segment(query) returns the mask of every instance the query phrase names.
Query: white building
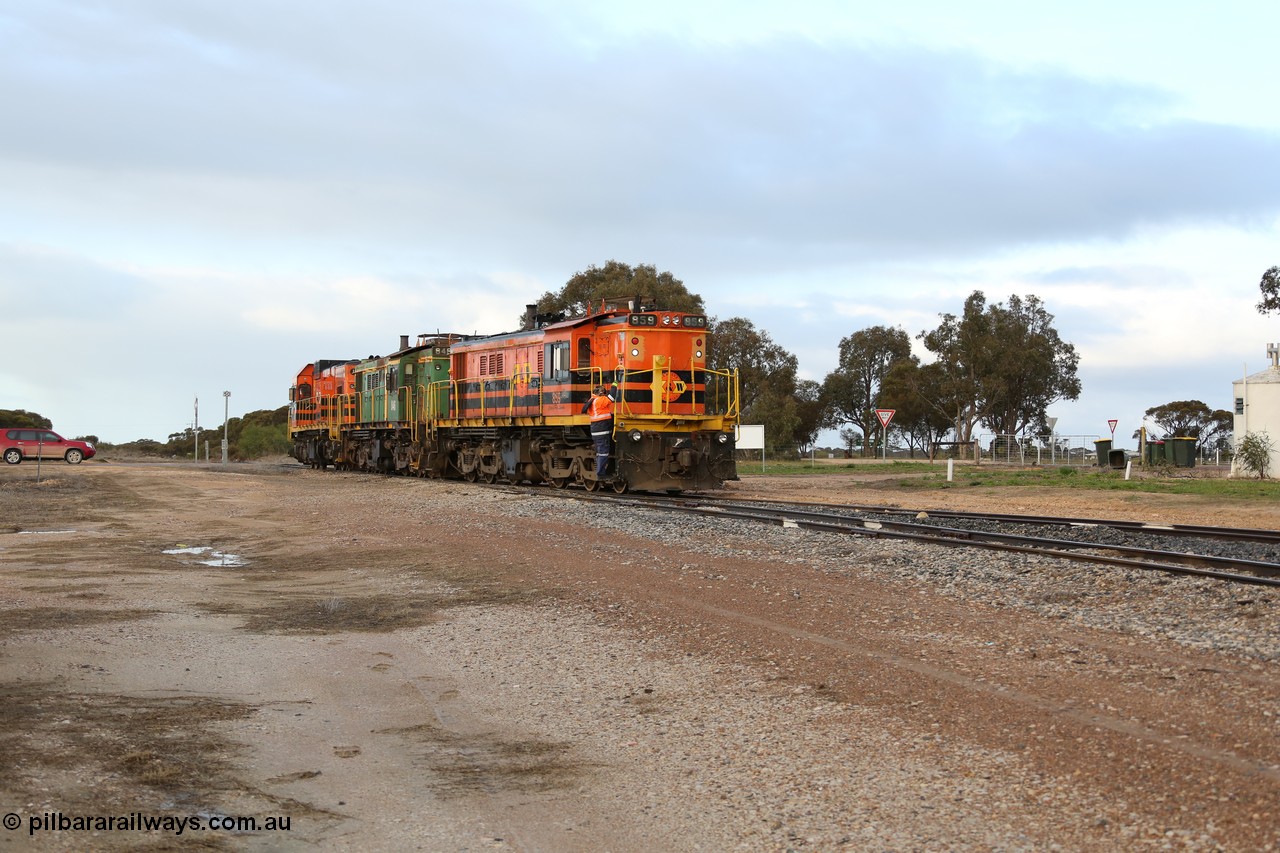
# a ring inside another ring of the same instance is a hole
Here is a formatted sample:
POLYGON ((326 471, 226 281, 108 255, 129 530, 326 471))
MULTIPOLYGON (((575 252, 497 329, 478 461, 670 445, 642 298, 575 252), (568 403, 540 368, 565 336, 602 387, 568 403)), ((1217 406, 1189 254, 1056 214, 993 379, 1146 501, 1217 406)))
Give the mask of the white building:
MULTIPOLYGON (((1267 369, 1247 376, 1233 383, 1234 414, 1233 425, 1234 439, 1236 446, 1250 432, 1257 433, 1266 432, 1274 446, 1267 476, 1272 477, 1280 475, 1280 345, 1268 344, 1267 353, 1271 363, 1267 369)), ((1231 476, 1256 476, 1240 466, 1237 460, 1232 459, 1231 476)))

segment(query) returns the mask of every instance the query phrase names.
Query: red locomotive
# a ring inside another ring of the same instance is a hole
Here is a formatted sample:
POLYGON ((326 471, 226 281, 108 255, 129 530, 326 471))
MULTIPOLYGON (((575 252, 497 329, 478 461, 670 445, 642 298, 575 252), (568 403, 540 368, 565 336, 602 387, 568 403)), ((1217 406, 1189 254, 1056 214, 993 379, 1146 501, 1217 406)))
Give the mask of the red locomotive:
POLYGON ((296 458, 313 466, 462 478, 472 481, 546 482, 559 488, 574 482, 593 490, 600 488, 679 491, 714 488, 736 477, 733 443, 739 404, 736 372, 707 368, 709 333, 706 316, 645 308, 634 301, 602 305, 600 311, 576 318, 537 316, 530 305, 521 331, 491 336, 423 335, 412 347, 405 335, 397 352, 360 361, 319 361, 304 367, 290 393, 290 430, 296 458), (598 385, 611 389, 613 416, 607 468, 599 474, 585 407, 598 385))

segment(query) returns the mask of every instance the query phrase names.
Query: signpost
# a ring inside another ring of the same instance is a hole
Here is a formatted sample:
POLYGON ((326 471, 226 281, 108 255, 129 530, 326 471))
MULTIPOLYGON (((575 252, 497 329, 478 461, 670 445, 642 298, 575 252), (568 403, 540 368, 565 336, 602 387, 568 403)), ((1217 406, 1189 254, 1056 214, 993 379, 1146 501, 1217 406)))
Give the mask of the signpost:
POLYGON ((883 441, 883 451, 882 458, 887 459, 887 429, 896 412, 896 409, 876 409, 875 413, 882 427, 883 441))
POLYGON ((1111 435, 1114 442, 1115 431, 1118 424, 1118 419, 1109 419, 1108 422, 1110 429, 1111 435))

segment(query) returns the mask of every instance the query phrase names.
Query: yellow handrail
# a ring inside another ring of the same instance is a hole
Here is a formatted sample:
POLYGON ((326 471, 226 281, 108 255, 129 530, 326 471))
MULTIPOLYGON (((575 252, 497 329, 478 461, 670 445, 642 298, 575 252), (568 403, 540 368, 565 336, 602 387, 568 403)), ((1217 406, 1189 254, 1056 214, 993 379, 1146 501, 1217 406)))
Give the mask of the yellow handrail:
MULTIPOLYGON (((363 396, 374 392, 357 392, 347 394, 319 396, 294 401, 290 406, 289 425, 291 430, 310 429, 325 429, 334 434, 340 426, 359 423, 366 398, 371 419, 375 419, 375 408, 381 408, 382 421, 389 421, 389 395, 384 394, 381 406, 375 406, 376 399, 363 396)), ((448 379, 399 389, 404 403, 400 420, 410 420, 415 439, 425 427, 430 435, 441 418, 459 419, 462 414, 458 380, 448 379)), ((697 368, 692 373, 703 389, 703 412, 686 417, 719 417, 735 423, 740 416, 740 391, 738 371, 697 368)), ((523 377, 530 388, 535 378, 531 369, 513 371, 510 378, 511 386, 506 393, 507 412, 514 413, 517 381, 523 377)), ((655 371, 625 371, 619 379, 623 387, 642 373, 665 378, 677 372, 665 366, 655 371)), ((491 399, 498 399, 485 392, 482 379, 479 388, 480 411, 477 416, 482 419, 489 415, 491 399)), ((621 417, 639 417, 622 393, 616 404, 621 417)), ((660 393, 653 401, 654 415, 669 416, 669 403, 660 393)), ((586 371, 592 380, 592 387, 604 384, 605 370, 597 367, 586 371)), ((539 380, 537 412, 540 416, 545 410, 542 386, 539 380)))

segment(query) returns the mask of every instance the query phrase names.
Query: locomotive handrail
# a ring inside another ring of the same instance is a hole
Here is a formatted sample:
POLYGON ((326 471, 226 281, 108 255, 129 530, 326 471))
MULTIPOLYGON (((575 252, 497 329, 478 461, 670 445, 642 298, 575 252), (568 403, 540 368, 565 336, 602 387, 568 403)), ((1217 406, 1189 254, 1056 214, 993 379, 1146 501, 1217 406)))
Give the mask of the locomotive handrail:
POLYGON ((413 400, 417 401, 413 409, 413 434, 416 438, 420 430, 425 430, 426 435, 435 435, 436 410, 434 404, 435 398, 431 392, 431 383, 425 384, 420 383, 413 387, 413 400))
POLYGON ((655 363, 655 374, 661 375, 660 381, 656 375, 653 385, 653 409, 655 414, 669 414, 671 403, 670 395, 666 390, 673 374, 675 374, 676 381, 679 381, 678 371, 673 370, 669 363, 663 365, 659 369, 655 363))
MULTIPOLYGON (((435 434, 440 419, 542 416, 547 408, 542 386, 531 365, 520 365, 505 378, 509 387, 498 391, 487 389, 482 378, 471 400, 479 403, 479 412, 464 412, 459 380, 449 379, 398 388, 396 402, 403 405, 395 422, 407 425, 413 437, 435 434), (536 387, 536 404, 518 405, 516 399, 536 387), (532 409, 517 415, 517 410, 532 409)), ((719 417, 734 423, 740 416, 740 392, 738 371, 694 368, 691 373, 692 384, 702 395, 702 411, 684 415, 672 411, 672 398, 661 391, 681 373, 667 364, 651 370, 609 371, 602 367, 575 369, 575 380, 590 379, 590 387, 604 384, 609 373, 622 389, 615 403, 619 419, 651 417, 719 417), (656 390, 650 412, 640 411, 625 393, 628 385, 643 380, 645 376, 656 390)), ((336 440, 342 427, 373 420, 391 424, 392 395, 375 390, 295 399, 289 406, 290 430, 327 430, 336 440)))
MULTIPOLYGON (((720 370, 705 368, 694 368, 691 372, 694 386, 703 392, 703 412, 690 415, 676 413, 676 417, 721 417, 735 422, 739 415, 739 391, 737 371, 732 369, 720 370), (709 398, 710 393, 715 395, 714 401, 709 398)), ((620 417, 629 418, 652 416, 671 417, 670 402, 662 393, 655 394, 652 404, 652 411, 648 413, 636 411, 625 393, 627 386, 645 374, 657 377, 644 384, 661 388, 673 377, 678 378, 679 370, 664 366, 654 369, 623 371, 618 383, 622 392, 615 403, 620 417)), ((592 387, 602 382, 593 382, 592 387)), ((602 373, 603 369, 595 368, 602 373)))
MULTIPOLYGON (((705 372, 710 375, 715 376, 723 380, 724 400, 724 417, 736 423, 740 415, 740 401, 739 374, 736 369, 716 370, 707 368, 705 372)), ((716 385, 718 398, 721 383, 717 381, 716 385)), ((715 409, 719 408, 719 398, 715 409)))
POLYGON ((456 391, 457 381, 452 379, 433 381, 428 386, 428 405, 430 409, 433 428, 436 420, 435 412, 443 412, 443 417, 456 420, 459 416, 459 408, 461 404, 461 395, 456 391), (445 395, 443 403, 441 399, 442 394, 445 395))
POLYGON ((290 416, 290 430, 303 429, 322 429, 334 433, 341 425, 355 424, 358 420, 356 408, 353 401, 354 395, 344 394, 340 395, 318 395, 296 401, 291 409, 290 416))
POLYGON ((531 364, 517 364, 510 376, 508 410, 511 417, 515 417, 516 403, 516 392, 520 385, 520 379, 524 379, 524 387, 527 395, 529 388, 536 387, 538 391, 536 408, 538 416, 543 413, 543 402, 540 384, 531 364))

